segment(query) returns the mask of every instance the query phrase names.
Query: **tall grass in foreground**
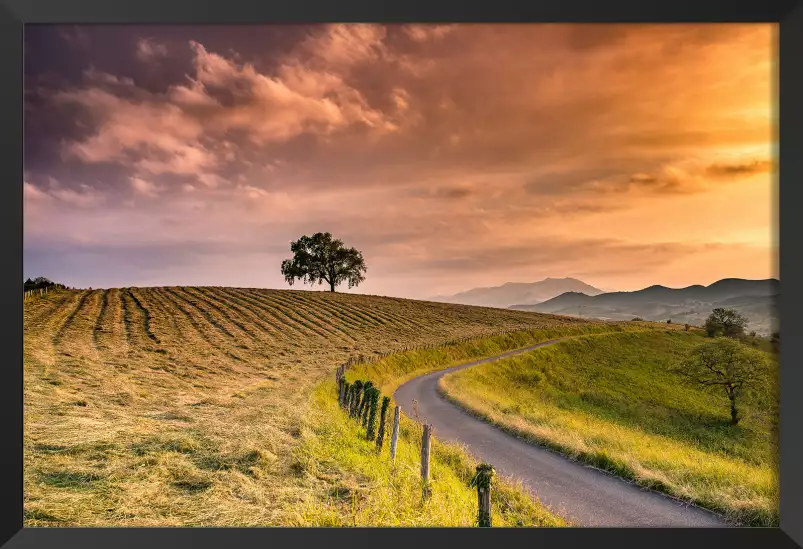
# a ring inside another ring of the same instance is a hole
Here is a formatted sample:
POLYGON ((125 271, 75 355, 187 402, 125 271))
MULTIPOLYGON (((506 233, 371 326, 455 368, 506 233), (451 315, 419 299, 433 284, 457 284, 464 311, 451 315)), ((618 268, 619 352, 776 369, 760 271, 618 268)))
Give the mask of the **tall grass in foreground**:
MULTIPOLYGON (((421 425, 403 417, 400 426, 396 460, 391 462, 388 447, 377 454, 375 442, 366 440, 364 429, 339 408, 335 397, 336 385, 327 381, 312 394, 313 412, 310 431, 304 434, 303 442, 298 451, 298 468, 304 478, 326 480, 328 487, 325 497, 299 505, 290 523, 301 526, 475 526, 477 513, 476 490, 469 486, 476 464, 459 446, 434 440, 430 465, 431 497, 423 499, 420 473, 420 453, 421 425)), ((495 524, 501 526, 565 526, 565 522, 529 496, 521 486, 507 481, 496 483, 493 495, 493 509, 495 524)))
POLYGON ((377 364, 386 381, 480 357, 572 332, 620 329, 604 323, 531 313, 337 293, 213 288, 171 287, 49 292, 47 296, 26 302, 24 346, 24 521, 26 526, 255 526, 325 523, 323 510, 336 508, 342 524, 372 524, 374 517, 364 510, 362 516, 340 508, 338 486, 350 479, 381 494, 382 479, 364 472, 354 455, 333 450, 325 434, 339 428, 322 421, 314 396, 317 385, 332 380, 335 367, 354 355, 376 356, 468 337, 478 338, 475 342, 393 355, 377 364), (522 334, 486 339, 503 330, 522 334))
MULTIPOLYGON (((299 451, 299 463, 310 477, 328 479, 331 486, 325 505, 317 501, 298 508, 296 523, 300 525, 349 525, 470 526, 475 524, 477 513, 476 491, 469 486, 478 462, 459 446, 438 441, 436 431, 431 460, 432 497, 423 501, 419 465, 422 426, 402 415, 396 463, 390 462, 387 450, 378 456, 373 443, 365 439, 365 431, 337 406, 335 381, 327 381, 317 388, 312 397, 314 415, 310 421, 311 429, 299 451)), ((391 395, 396 388, 407 380, 427 372, 486 357, 556 338, 622 331, 642 331, 650 327, 631 323, 615 323, 564 327, 523 331, 433 348, 420 349, 389 356, 374 363, 358 365, 347 371, 348 380, 369 378, 384 394, 391 395)), ((503 478, 497 483, 492 496, 494 523, 501 526, 558 526, 567 524, 533 498, 521 484, 503 478)))
POLYGON ((24 314, 24 522, 26 526, 260 526, 298 524, 298 510, 327 502, 338 478, 309 473, 324 467, 303 467, 296 452, 314 432, 316 415, 311 397, 316 386, 332 377, 335 367, 353 356, 376 356, 468 337, 481 338, 500 332, 570 325, 587 325, 591 322, 531 313, 340 293, 230 288, 170 287, 73 291, 59 290, 26 302, 24 314))
MULTIPOLYGON (((754 395, 742 403, 744 419, 737 427, 730 426, 728 407, 724 396, 684 384, 668 368, 704 339, 696 334, 680 332, 668 333, 646 332, 573 339, 528 354, 449 374, 442 379, 440 389, 452 400, 469 411, 516 434, 551 447, 571 457, 724 514, 730 520, 747 525, 772 526, 778 525, 777 400, 774 392, 754 395)), ((777 373, 777 364, 773 357, 770 361, 777 373)))

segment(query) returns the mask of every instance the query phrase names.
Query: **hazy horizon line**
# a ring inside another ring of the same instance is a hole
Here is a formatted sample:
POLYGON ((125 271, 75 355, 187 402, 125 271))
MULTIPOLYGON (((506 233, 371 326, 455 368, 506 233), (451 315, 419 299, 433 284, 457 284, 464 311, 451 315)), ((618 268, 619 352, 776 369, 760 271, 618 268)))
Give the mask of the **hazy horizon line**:
MULTIPOLYGON (((574 280, 593 287, 603 293, 635 292, 653 287, 661 287, 680 290, 696 286, 708 287, 724 280, 740 280, 756 282, 770 280, 780 282, 779 278, 775 276, 764 278, 727 277, 721 278, 707 284, 700 283, 683 286, 669 286, 658 283, 648 285, 634 289, 603 289, 576 277, 571 276, 559 277, 552 276, 529 282, 510 281, 494 286, 477 286, 449 294, 440 294, 418 297, 408 297, 404 296, 374 293, 361 293, 358 288, 342 288, 333 293, 342 293, 383 297, 393 297, 423 301, 430 301, 437 298, 449 298, 464 293, 475 290, 499 288, 509 284, 533 284, 550 280, 574 280)), ((209 287, 268 290, 308 291, 332 293, 323 285, 298 284, 286 287, 222 285, 212 284, 167 284, 127 285, 102 287, 88 286, 83 287, 71 286, 45 276, 29 277, 25 280, 33 280, 37 278, 46 278, 55 284, 63 284, 69 288, 77 290, 104 290, 130 288, 190 287, 209 287)))

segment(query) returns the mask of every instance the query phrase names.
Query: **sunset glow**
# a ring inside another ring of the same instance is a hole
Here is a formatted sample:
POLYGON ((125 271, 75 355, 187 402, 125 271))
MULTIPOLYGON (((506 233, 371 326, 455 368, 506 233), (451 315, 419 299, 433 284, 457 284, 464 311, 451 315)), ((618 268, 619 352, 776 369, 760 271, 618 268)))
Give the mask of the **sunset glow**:
POLYGON ((776 31, 774 25, 543 25, 460 25, 365 25, 156 27, 44 26, 26 28, 26 119, 24 276, 45 276, 72 286, 208 285, 286 288, 278 266, 289 255, 289 242, 304 234, 327 230, 363 252, 369 271, 358 292, 420 298, 509 282, 527 282, 549 277, 575 277, 602 289, 632 290, 655 284, 677 287, 711 283, 724 277, 777 278, 775 125, 776 31))

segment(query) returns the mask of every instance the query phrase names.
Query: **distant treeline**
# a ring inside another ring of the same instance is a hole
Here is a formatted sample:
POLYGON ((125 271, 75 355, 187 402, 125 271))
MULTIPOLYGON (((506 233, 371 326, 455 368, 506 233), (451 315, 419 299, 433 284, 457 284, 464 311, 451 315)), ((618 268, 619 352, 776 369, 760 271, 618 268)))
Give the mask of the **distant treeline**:
POLYGON ((31 290, 44 289, 68 289, 65 285, 54 282, 44 277, 38 277, 34 279, 28 278, 24 283, 24 293, 31 290))

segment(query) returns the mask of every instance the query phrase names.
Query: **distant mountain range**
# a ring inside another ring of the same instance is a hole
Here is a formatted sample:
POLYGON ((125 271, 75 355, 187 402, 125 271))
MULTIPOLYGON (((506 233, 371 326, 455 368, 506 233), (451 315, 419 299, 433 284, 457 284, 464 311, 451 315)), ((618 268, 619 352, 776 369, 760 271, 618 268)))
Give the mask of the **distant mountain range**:
POLYGON ((633 292, 617 292, 589 294, 585 292, 570 291, 536 304, 523 302, 509 307, 520 310, 614 320, 630 320, 635 317, 656 321, 671 320, 675 322, 702 325, 713 309, 719 307, 735 309, 749 320, 748 331, 755 331, 760 334, 768 334, 778 329, 778 298, 781 286, 777 279, 752 280, 730 278, 718 281, 708 286, 697 285, 676 289, 657 285, 633 292))
POLYGON ((601 295, 602 291, 579 280, 572 278, 547 278, 538 282, 524 283, 507 283, 500 286, 475 288, 449 296, 437 296, 430 299, 434 301, 501 308, 507 308, 513 305, 525 305, 539 303, 553 298, 567 292, 580 292, 588 296, 601 295))

